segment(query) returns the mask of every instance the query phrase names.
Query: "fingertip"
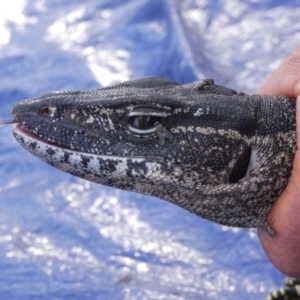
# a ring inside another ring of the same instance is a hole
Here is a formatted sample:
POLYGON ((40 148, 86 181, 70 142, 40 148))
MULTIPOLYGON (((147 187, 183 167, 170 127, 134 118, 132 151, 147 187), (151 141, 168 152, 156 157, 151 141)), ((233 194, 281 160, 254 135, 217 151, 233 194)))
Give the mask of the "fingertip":
POLYGON ((281 272, 286 275, 295 278, 300 278, 300 266, 298 262, 299 260, 299 255, 298 244, 291 242, 291 237, 287 235, 281 234, 276 235, 273 237, 268 236, 266 232, 262 229, 258 229, 258 236, 260 240, 263 249, 271 263, 281 272))
POLYGON ((300 277, 300 264, 298 263, 300 258, 300 237, 299 233, 300 221, 299 209, 300 199, 300 180, 299 176, 300 172, 300 153, 298 150, 295 156, 292 174, 287 187, 283 193, 278 198, 269 214, 268 219, 271 226, 275 233, 274 237, 269 237, 264 230, 260 229, 258 231, 258 236, 265 252, 269 259, 276 268, 286 275, 293 277, 300 277))

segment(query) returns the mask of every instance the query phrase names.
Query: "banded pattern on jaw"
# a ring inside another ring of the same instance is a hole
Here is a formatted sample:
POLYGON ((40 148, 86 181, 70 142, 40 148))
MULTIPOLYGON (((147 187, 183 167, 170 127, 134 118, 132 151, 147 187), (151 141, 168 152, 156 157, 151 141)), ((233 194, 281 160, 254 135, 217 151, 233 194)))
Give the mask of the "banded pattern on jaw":
MULTIPOLYGON (((149 194, 153 194, 153 185, 159 183, 166 187, 170 184, 175 185, 174 178, 167 176, 167 172, 163 168, 158 159, 146 157, 145 158, 139 157, 118 156, 94 154, 85 153, 78 151, 61 147, 38 136, 23 128, 18 124, 13 127, 13 133, 15 138, 25 149, 38 158, 52 166, 76 176, 93 182, 141 193, 149 194)), ((165 189, 156 185, 156 190, 164 195, 169 193, 165 189)), ((182 174, 181 170, 176 171, 182 174)))
POLYGON ((145 158, 134 158, 110 156, 91 154, 86 154, 82 152, 66 149, 50 143, 32 134, 33 135, 28 134, 16 125, 14 125, 13 133, 17 141, 27 150, 35 156, 49 164, 59 169, 72 174, 73 175, 98 183, 105 182, 105 178, 111 178, 112 177, 116 179, 128 176, 128 171, 131 167, 127 164, 134 163, 141 163, 145 162, 145 158))

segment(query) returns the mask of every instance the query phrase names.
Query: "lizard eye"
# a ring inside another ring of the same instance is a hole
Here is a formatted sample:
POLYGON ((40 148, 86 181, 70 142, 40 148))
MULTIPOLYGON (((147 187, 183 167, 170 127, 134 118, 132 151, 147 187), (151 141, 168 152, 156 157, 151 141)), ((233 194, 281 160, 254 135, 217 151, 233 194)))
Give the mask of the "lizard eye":
POLYGON ((127 115, 127 126, 130 132, 135 133, 133 134, 145 135, 150 134, 156 132, 156 126, 161 123, 162 119, 167 116, 166 112, 159 110, 156 108, 139 107, 131 110, 127 115))
POLYGON ((154 132, 155 132, 155 126, 160 122, 162 118, 161 117, 143 116, 136 116, 132 117, 129 117, 128 120, 128 127, 132 132, 142 134, 148 134, 154 132))

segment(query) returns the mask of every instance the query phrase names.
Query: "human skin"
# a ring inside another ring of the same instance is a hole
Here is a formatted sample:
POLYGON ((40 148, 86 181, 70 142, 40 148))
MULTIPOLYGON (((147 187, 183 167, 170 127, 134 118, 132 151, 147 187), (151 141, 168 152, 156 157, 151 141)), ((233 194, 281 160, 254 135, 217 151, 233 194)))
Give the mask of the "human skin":
POLYGON ((294 160, 292 173, 286 188, 277 200, 269 214, 268 219, 275 232, 275 237, 269 237, 264 230, 258 229, 258 235, 264 250, 269 259, 276 268, 285 274, 292 277, 300 278, 300 44, 295 50, 264 83, 257 93, 263 95, 285 95, 289 97, 297 97, 296 114, 297 149, 294 160))

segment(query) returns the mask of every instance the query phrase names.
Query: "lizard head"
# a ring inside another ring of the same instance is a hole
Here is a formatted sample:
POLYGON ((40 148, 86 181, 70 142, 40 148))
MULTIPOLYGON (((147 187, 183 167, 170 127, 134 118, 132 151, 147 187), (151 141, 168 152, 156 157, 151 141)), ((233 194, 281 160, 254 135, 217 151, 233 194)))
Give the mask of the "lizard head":
MULTIPOLYGON (((216 85, 210 80, 181 86, 164 78, 144 78, 101 89, 81 92, 56 92, 16 103, 11 110, 18 124, 13 128, 14 136, 23 147, 39 158, 60 169, 82 178, 118 188, 152 195, 168 200, 200 215, 225 224, 220 215, 224 215, 224 208, 231 214, 238 201, 245 205, 258 185, 267 184, 276 185, 274 179, 270 184, 265 167, 274 159, 278 159, 274 150, 267 154, 276 141, 269 134, 267 143, 262 138, 270 124, 261 122, 259 107, 262 107, 259 96, 250 97, 216 85), (210 212, 213 210, 218 211, 214 217, 210 212)), ((273 191, 269 189, 263 193, 269 193, 267 197, 272 198, 273 191)), ((235 226, 243 225, 236 221, 235 226)))

